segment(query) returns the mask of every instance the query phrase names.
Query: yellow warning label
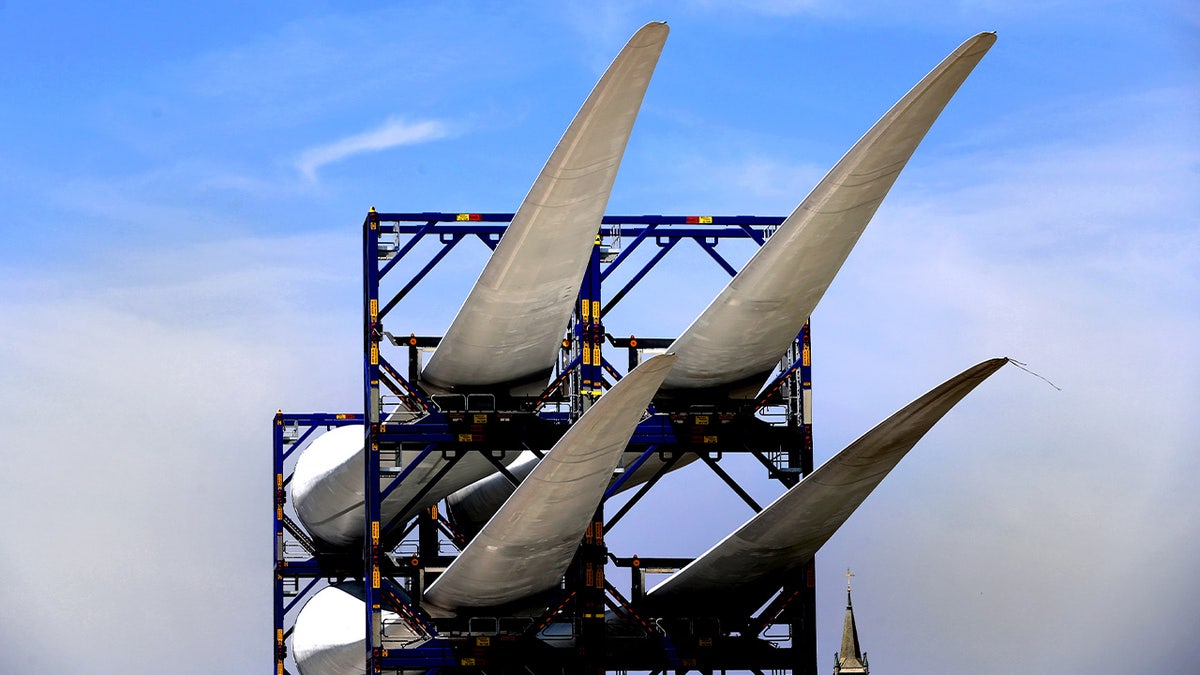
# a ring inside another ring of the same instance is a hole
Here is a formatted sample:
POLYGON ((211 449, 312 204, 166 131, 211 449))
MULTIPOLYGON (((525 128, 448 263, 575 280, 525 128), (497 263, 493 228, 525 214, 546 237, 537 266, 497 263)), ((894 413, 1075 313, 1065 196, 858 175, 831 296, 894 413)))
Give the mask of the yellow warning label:
POLYGON ((592 349, 593 354, 592 357, 592 363, 598 366, 602 364, 601 353, 601 349, 599 345, 595 345, 592 349))
POLYGON ((704 224, 710 224, 714 221, 712 216, 699 216, 698 219, 699 223, 704 224))
POLYGON ((707 425, 711 422, 709 416, 705 415, 699 415, 695 417, 695 425, 707 425))
POLYGON ((592 362, 591 357, 591 350, 585 345, 582 349, 582 360, 583 364, 587 365, 591 365, 592 362))
POLYGON ((703 437, 703 444, 714 444, 718 443, 718 436, 712 435, 707 435, 703 437))
POLYGON ((590 308, 591 306, 588 300, 585 299, 581 301, 581 316, 584 321, 588 321, 590 318, 590 308))
POLYGON ((380 574, 378 566, 374 566, 372 572, 372 588, 380 588, 380 574))
POLYGON ((476 666, 476 659, 469 657, 461 658, 460 665, 465 666, 476 666))
POLYGON ((811 366, 811 349, 809 345, 805 345, 802 350, 802 365, 806 367, 811 366))
POLYGON ((380 525, 379 521, 372 521, 371 525, 372 539, 372 543, 378 543, 379 538, 380 534, 380 525))
POLYGON ((469 443, 473 441, 473 437, 472 434, 458 434, 457 437, 458 442, 463 443, 469 443))
POLYGON ((461 214, 461 213, 456 215, 456 221, 469 221, 470 219, 470 214, 461 214))
POLYGON ((378 314, 378 299, 371 299, 369 303, 369 311, 371 319, 376 319, 378 314))
POLYGON ((491 642, 490 641, 490 637, 476 637, 476 646, 482 647, 486 647, 490 646, 491 642))
POLYGON ((485 424, 488 420, 488 416, 485 414, 473 414, 473 424, 485 424))
POLYGON ((379 354, 378 345, 376 344, 372 344, 370 354, 370 361, 371 365, 378 365, 379 354))

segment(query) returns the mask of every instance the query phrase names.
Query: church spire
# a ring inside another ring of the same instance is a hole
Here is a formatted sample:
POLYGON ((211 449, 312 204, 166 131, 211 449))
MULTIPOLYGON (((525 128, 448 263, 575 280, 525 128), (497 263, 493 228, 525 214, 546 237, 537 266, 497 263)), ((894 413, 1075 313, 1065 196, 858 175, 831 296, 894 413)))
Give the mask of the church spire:
POLYGON ((848 568, 846 573, 847 581, 847 602, 840 653, 836 656, 834 671, 834 675, 850 675, 854 674, 869 675, 866 653, 861 651, 852 606, 851 595, 850 578, 854 576, 848 568))

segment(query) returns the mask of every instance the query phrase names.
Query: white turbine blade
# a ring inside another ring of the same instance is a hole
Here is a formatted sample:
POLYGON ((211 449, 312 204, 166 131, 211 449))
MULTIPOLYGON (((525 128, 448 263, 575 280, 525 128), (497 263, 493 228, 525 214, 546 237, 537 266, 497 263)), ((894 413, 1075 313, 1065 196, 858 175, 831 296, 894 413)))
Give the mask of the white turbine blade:
POLYGON ((647 87, 669 31, 665 23, 650 23, 640 29, 627 43, 596 86, 554 150, 422 374, 423 380, 435 387, 481 386, 511 383, 531 379, 549 371, 583 279, 619 165, 647 87))
MULTIPOLYGON (((365 605, 363 601, 361 585, 348 585, 330 586, 320 590, 307 600, 297 616, 292 637, 292 650, 300 675, 365 675, 365 605)), ((414 646, 427 639, 412 629, 394 612, 384 610, 382 614, 384 647, 394 648, 414 646)))
MULTIPOLYGON (((633 36, 598 83, 556 147, 424 371, 423 379, 434 386, 479 385, 520 382, 550 369, 582 280, 621 157, 647 86, 667 36, 666 24, 650 23, 633 36)), ((362 427, 344 427, 320 436, 298 459, 292 490, 299 516, 309 533, 328 544, 345 545, 361 539, 363 526, 362 427)), ((413 510, 429 507, 448 494, 494 472, 494 467, 483 456, 464 457, 413 510)), ((381 504, 386 522, 427 484, 447 461, 441 453, 433 453, 381 504)), ((405 466, 418 455, 413 451, 401 456, 405 466)), ((504 458, 507 463, 517 455, 515 451, 504 458)))
MULTIPOLYGON (((446 507, 447 513, 457 532, 469 540, 474 538, 516 489, 507 476, 497 472, 446 496, 446 507)), ((509 474, 519 482, 524 481, 536 466, 539 460, 538 456, 526 450, 507 468, 509 474)))
POLYGON ((664 390, 714 387, 764 378, 800 331, 901 171, 945 105, 995 41, 995 33, 980 33, 962 44, 912 89, 853 146, 710 305, 670 347, 680 358, 664 385, 664 390))
MULTIPOLYGON (((365 430, 359 424, 332 429, 316 438, 301 454, 296 464, 291 485, 292 496, 299 519, 309 534, 328 545, 345 546, 361 540, 364 532, 363 442, 365 430)), ((479 453, 470 453, 458 461, 410 511, 410 515, 435 504, 447 495, 495 472, 495 466, 479 453)), ((401 484, 381 502, 382 522, 388 523, 443 469, 448 461, 442 452, 433 452, 421 459, 401 484)), ((406 450, 400 453, 400 465, 407 467, 421 455, 418 451, 406 450)), ((520 453, 513 451, 503 454, 499 461, 510 464, 520 453)), ((394 476, 381 477, 381 488, 392 481, 394 476)))
POLYGON ((331 586, 319 591, 305 603, 296 619, 292 640, 293 653, 300 675, 313 675, 365 673, 365 608, 362 600, 339 588, 331 586))
POLYGON ((971 367, 910 404, 856 440, 703 555, 651 590, 645 599, 647 612, 655 616, 699 614, 746 616, 767 601, 789 575, 811 558, 931 427, 976 386, 1009 361, 998 357, 971 367))
MULTIPOLYGON (((475 536, 516 489, 504 474, 495 473, 451 494, 446 497, 446 507, 457 531, 469 539, 475 536)), ((616 495, 638 487, 651 479, 659 472, 666 461, 656 454, 647 459, 637 469, 627 469, 616 495)), ((524 480, 536 465, 539 459, 532 453, 522 453, 507 469, 510 474, 519 481, 524 480)), ((687 454, 675 460, 672 470, 676 470, 691 463, 698 458, 693 454, 687 454)), ((642 451, 625 453, 623 465, 627 466, 638 460, 642 451)))
POLYGON ((482 530, 425 593, 423 607, 433 615, 453 615, 467 608, 497 607, 525 599, 551 589, 559 583, 599 505, 620 458, 646 408, 676 359, 669 354, 650 359, 624 377, 575 423, 528 476, 482 530))

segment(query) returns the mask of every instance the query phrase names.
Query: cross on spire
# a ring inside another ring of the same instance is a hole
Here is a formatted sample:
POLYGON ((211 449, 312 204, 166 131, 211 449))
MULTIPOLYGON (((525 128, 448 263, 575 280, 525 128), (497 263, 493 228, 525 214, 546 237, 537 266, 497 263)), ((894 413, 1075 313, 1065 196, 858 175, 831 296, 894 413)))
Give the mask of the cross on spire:
POLYGON ((834 670, 834 675, 868 675, 869 671, 865 652, 861 651, 851 600, 851 578, 855 576, 848 567, 844 575, 847 579, 847 599, 841 647, 836 660, 834 670))

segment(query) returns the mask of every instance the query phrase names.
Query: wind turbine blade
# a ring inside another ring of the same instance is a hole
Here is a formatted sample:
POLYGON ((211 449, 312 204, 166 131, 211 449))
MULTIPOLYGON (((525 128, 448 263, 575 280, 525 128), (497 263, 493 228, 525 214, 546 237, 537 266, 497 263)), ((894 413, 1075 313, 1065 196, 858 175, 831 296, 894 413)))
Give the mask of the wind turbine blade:
POLYGON ((976 386, 1009 361, 998 357, 973 366, 911 403, 856 440, 696 560, 651 590, 645 598, 647 612, 654 616, 691 615, 738 615, 745 617, 766 602, 789 575, 811 558, 931 427, 976 386))
POLYGON ((964 42, 911 90, 876 123, 831 170, 710 305, 672 345, 680 360, 664 384, 664 390, 718 387, 759 378, 758 386, 788 347, 818 303, 899 174, 936 118, 996 39, 995 33, 981 33, 964 42))
MULTIPOLYGON (((316 438, 301 454, 296 464, 291 485, 292 497, 298 517, 308 533, 325 544, 341 548, 362 540, 364 526, 363 448, 364 430, 361 425, 350 425, 331 430, 316 438)), ((442 472, 448 461, 441 451, 425 454, 412 450, 403 450, 400 454, 400 465, 406 467, 417 462, 405 480, 381 501, 382 522, 388 523, 424 488, 442 472)), ((470 453, 457 461, 412 508, 410 515, 433 505, 449 494, 494 473, 494 465, 478 453, 470 453)), ((507 465, 520 454, 515 450, 504 454, 498 459, 507 465)), ((393 479, 391 475, 381 479, 381 488, 393 479)))
MULTIPOLYGON (((668 34, 666 24, 650 23, 632 37, 598 83, 556 147, 424 371, 424 381, 436 387, 511 383, 532 379, 551 367, 582 279, 621 158, 646 89, 668 34)), ((362 427, 346 427, 326 433, 300 456, 292 485, 299 516, 310 534, 332 545, 346 545, 362 538, 362 427)), ((446 495, 494 472, 494 467, 482 457, 464 457, 415 508, 427 508, 446 495)), ((447 462, 440 452, 425 457, 415 471, 383 503, 383 517, 390 520, 447 462)), ((418 455, 408 451, 402 458, 405 465, 418 455)))
MULTIPOLYGON (((446 496, 447 511, 457 531, 468 539, 473 539, 492 516, 496 513, 506 500, 516 489, 504 474, 494 473, 446 496)), ((666 460, 656 455, 643 461, 639 467, 627 469, 616 494, 637 488, 654 477, 661 469, 666 460)), ((519 481, 523 481, 538 463, 538 457, 532 453, 524 452, 507 468, 509 473, 519 481)), ((674 460, 673 471, 696 461, 696 455, 687 454, 674 460)), ((626 452, 623 465, 627 466, 638 461, 642 452, 626 452)))
POLYGON ((665 23, 650 23, 641 28, 627 43, 590 94, 551 155, 422 374, 423 381, 436 387, 486 386, 531 380, 549 371, 583 279, 619 165, 647 87, 669 31, 665 23))
MULTIPOLYGON (((447 513, 457 532, 469 540, 474 538, 514 492, 516 488, 505 475, 496 472, 446 496, 446 507, 447 513)), ((518 481, 524 481, 536 466, 539 461, 539 457, 531 452, 525 451, 511 464, 507 467, 509 473, 518 481)))
POLYGON ((365 612, 362 600, 338 588, 331 586, 318 592, 306 602, 297 616, 293 634, 293 653, 300 673, 339 673, 354 672, 353 667, 358 665, 358 672, 364 672, 362 664, 365 647, 365 632, 363 628, 365 612))
POLYGON ((628 374, 603 396, 575 423, 528 476, 482 530, 425 593, 423 606, 432 614, 454 614, 467 608, 500 607, 552 589, 559 583, 599 505, 620 458, 646 408, 676 359, 669 354, 650 359, 628 374))
MULTIPOLYGON (((323 588, 306 601, 296 618, 292 638, 292 650, 300 675, 348 675, 365 674, 365 608, 362 585, 351 583, 323 588)), ((384 609, 382 613, 384 647, 394 648, 415 646, 427 639, 411 629, 396 613, 384 609)))

